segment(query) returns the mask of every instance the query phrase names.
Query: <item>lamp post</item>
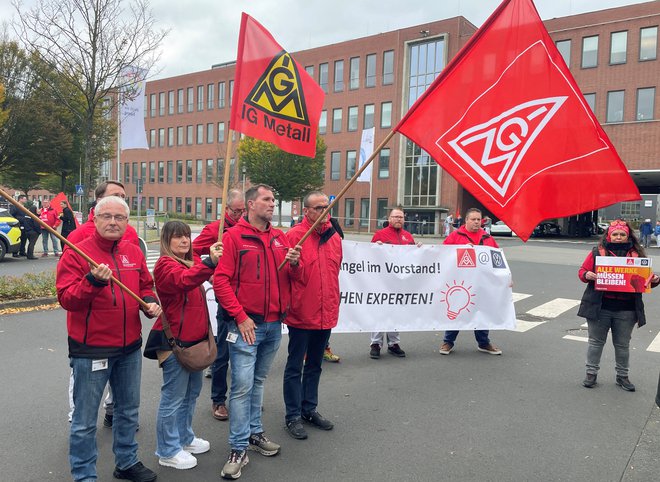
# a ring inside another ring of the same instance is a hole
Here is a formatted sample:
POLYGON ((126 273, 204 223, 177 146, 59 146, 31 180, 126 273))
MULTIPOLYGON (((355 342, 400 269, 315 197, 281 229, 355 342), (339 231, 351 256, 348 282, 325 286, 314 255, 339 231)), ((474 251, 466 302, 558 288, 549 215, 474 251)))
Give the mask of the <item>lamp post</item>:
POLYGON ((245 192, 245 185, 246 173, 246 169, 244 165, 242 168, 242 190, 244 194, 245 192))

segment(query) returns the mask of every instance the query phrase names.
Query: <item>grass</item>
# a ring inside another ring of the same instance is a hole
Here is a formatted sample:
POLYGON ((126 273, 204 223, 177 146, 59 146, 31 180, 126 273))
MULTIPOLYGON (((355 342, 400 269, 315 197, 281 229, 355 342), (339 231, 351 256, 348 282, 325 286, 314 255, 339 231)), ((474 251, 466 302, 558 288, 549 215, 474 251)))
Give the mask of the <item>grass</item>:
POLYGON ((55 271, 38 273, 27 273, 21 276, 4 276, 0 277, 0 301, 5 301, 22 300, 56 296, 55 279, 55 271))

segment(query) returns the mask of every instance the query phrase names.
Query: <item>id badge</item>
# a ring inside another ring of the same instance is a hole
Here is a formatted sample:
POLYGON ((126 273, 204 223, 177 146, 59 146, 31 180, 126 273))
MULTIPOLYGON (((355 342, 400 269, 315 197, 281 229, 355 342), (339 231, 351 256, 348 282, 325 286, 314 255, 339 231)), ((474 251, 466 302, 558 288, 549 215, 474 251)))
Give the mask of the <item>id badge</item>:
POLYGON ((102 359, 100 360, 93 360, 92 363, 92 372, 98 371, 100 370, 104 370, 108 368, 108 359, 102 359))
POLYGON ((237 340, 239 335, 235 332, 228 332, 227 336, 226 341, 230 343, 236 343, 237 340))

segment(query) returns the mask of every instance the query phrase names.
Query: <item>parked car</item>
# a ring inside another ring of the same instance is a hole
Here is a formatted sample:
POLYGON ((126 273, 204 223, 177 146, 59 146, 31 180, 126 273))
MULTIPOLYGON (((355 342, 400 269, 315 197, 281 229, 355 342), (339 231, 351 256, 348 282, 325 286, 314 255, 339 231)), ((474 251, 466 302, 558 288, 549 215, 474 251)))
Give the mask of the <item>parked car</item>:
POLYGON ((0 208, 0 262, 7 253, 17 253, 20 249, 20 241, 21 233, 18 220, 11 216, 6 209, 0 208))
POLYGON ((533 231, 532 236, 537 237, 546 237, 561 236, 561 228, 556 222, 546 221, 536 226, 533 231))
POLYGON ((490 231, 492 236, 515 236, 515 233, 502 221, 498 221, 493 223, 490 231))
POLYGON ((600 235, 605 233, 609 227, 609 224, 607 223, 600 222, 598 223, 597 224, 597 234, 599 234, 600 235))

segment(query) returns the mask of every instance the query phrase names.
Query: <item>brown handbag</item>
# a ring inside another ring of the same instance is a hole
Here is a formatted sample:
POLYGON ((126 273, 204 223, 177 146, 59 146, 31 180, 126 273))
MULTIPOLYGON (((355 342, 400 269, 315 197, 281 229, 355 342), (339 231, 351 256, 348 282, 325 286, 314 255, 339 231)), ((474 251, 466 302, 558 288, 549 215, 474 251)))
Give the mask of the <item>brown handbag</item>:
MULTIPOLYGON (((172 332, 164 310, 161 315, 162 326, 169 345, 172 349, 174 355, 181 366, 188 371, 193 372, 201 371, 207 368, 213 364, 217 355, 217 346, 213 336, 212 328, 207 311, 208 330, 208 334, 207 338, 191 346, 185 346, 179 339, 174 337, 172 332)), ((180 336, 184 321, 184 312, 187 296, 181 311, 181 322, 179 332, 180 336)), ((201 286, 199 287, 205 301, 206 296, 201 286)))

